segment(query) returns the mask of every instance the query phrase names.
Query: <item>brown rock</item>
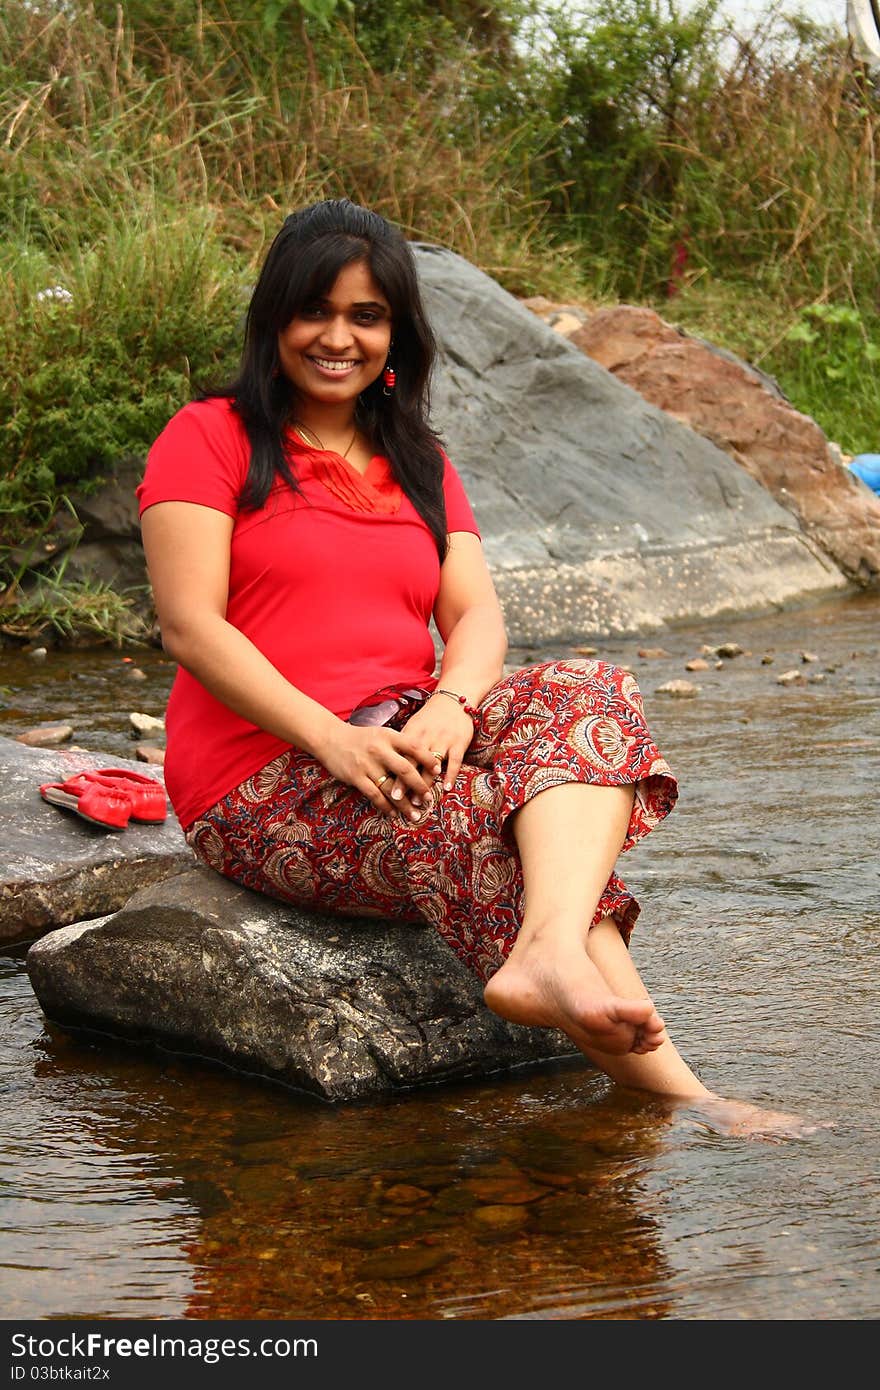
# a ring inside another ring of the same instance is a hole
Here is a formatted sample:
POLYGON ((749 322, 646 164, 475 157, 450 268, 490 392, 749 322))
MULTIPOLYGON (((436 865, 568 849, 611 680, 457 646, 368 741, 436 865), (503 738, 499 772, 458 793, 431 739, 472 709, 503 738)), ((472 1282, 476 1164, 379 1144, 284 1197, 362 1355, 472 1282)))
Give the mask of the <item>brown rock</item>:
POLYGON ((159 746, 147 744, 138 744, 135 749, 135 755, 137 760, 151 764, 163 766, 165 758, 165 750, 159 746))
POLYGON ((529 1181, 524 1175, 516 1174, 510 1176, 470 1178, 462 1180, 461 1186, 472 1194, 480 1201, 494 1206, 501 1205, 517 1205, 530 1203, 545 1195, 544 1189, 529 1181))
POLYGON ((550 314, 548 321, 555 331, 560 333, 564 336, 569 337, 583 326, 585 317, 566 311, 550 314))
POLYGON ((704 671, 709 669, 709 663, 702 657, 697 657, 690 660, 685 663, 685 669, 689 671, 704 671))
POLYGON ((661 647, 644 647, 638 649, 638 657, 645 659, 656 659, 669 658, 672 654, 661 647))
POLYGON ((431 1193, 423 1188, 411 1184, 397 1183, 388 1187, 382 1195, 382 1200, 394 1205, 407 1206, 416 1205, 431 1200, 431 1193))
POLYGON ((698 693, 700 687, 689 681, 679 679, 671 680, 656 688, 655 693, 659 695, 664 695, 676 698, 694 698, 698 693))
POLYGON ((473 1213, 473 1219, 481 1225, 494 1230, 502 1230, 516 1229, 523 1225, 528 1219, 528 1214, 525 1208, 511 1206, 490 1205, 477 1208, 473 1213))
POLYGON ((415 1277, 429 1272, 453 1258, 452 1252, 436 1248, 427 1248, 423 1246, 383 1252, 369 1256, 361 1266, 360 1273, 363 1278, 394 1280, 415 1277))
POLYGON ((559 307, 554 302, 542 295, 535 295, 523 299, 522 303, 533 312, 540 317, 544 317, 559 307))
POLYGON ((135 734, 163 733, 165 729, 164 719, 141 712, 130 712, 129 721, 135 734))
POLYGON ((72 738, 74 730, 71 725, 59 723, 41 725, 15 737, 16 741, 32 747, 53 747, 63 744, 72 738))
POLYGON ((805 531, 853 581, 866 586, 880 581, 880 500, 843 466, 817 423, 793 408, 770 379, 733 356, 681 332, 647 308, 625 305, 597 310, 568 340, 648 399, 728 453, 781 504, 796 515, 805 531))
POLYGON ((805 678, 801 671, 797 669, 791 669, 780 674, 776 679, 776 683, 786 686, 805 683, 805 678))

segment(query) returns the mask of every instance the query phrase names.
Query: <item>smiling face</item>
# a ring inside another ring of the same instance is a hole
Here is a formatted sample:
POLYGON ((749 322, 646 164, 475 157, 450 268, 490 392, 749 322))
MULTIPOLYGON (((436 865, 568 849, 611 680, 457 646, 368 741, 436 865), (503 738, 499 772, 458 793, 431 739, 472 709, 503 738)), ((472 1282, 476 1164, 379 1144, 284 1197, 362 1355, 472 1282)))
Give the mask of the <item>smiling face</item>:
POLYGON ((390 305, 375 281, 367 261, 356 261, 344 267, 325 296, 303 307, 278 335, 278 351, 281 369, 301 397, 316 404, 340 406, 355 400, 362 391, 378 378, 386 363, 392 334, 390 305))

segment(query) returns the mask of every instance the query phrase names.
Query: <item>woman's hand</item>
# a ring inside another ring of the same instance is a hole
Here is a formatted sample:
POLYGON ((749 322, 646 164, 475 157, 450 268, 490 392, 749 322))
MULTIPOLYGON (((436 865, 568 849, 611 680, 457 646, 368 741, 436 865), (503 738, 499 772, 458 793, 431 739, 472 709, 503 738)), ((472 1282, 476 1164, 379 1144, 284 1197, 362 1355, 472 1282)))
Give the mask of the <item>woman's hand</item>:
POLYGON ((315 754, 333 777, 360 791, 377 809, 387 814, 398 813, 407 821, 417 822, 421 819, 426 801, 441 772, 440 762, 434 754, 442 749, 440 744, 430 744, 420 731, 412 728, 412 720, 402 732, 383 726, 359 726, 340 721, 330 741, 315 754))
POLYGON ((473 721, 462 707, 445 695, 434 693, 405 725, 405 732, 418 739, 420 746, 426 746, 434 760, 439 757, 442 768, 442 780, 445 791, 451 789, 457 776, 474 733, 473 721))

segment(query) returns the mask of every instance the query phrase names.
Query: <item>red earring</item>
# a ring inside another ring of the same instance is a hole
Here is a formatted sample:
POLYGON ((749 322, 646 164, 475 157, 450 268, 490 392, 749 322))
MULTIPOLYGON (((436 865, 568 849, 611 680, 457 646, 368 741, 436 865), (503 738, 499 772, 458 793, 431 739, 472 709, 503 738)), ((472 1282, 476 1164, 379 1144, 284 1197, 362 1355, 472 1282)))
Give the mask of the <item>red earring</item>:
POLYGON ((389 365, 383 370, 383 394, 389 396, 393 393, 396 383, 396 374, 393 368, 389 365))

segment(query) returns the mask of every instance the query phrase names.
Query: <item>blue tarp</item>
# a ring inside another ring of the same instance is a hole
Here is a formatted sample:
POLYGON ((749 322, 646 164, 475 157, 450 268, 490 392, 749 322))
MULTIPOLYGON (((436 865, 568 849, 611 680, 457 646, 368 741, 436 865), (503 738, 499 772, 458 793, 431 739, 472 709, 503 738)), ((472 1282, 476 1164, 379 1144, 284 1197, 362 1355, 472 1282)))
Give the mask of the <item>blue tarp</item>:
POLYGON ((853 459, 849 465, 852 472, 860 478, 876 493, 880 496, 880 454, 861 454, 853 459))

